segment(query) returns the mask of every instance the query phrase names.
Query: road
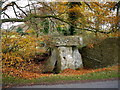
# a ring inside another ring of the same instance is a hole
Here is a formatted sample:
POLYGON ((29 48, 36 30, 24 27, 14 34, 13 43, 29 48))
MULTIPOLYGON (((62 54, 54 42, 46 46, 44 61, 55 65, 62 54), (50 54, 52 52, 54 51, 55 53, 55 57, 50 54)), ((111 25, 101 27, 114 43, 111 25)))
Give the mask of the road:
POLYGON ((118 88, 118 80, 110 80, 106 81, 98 81, 96 82, 97 81, 93 82, 80 83, 79 81, 79 83, 65 84, 49 85, 36 85, 30 86, 26 86, 16 87, 19 88, 118 88))

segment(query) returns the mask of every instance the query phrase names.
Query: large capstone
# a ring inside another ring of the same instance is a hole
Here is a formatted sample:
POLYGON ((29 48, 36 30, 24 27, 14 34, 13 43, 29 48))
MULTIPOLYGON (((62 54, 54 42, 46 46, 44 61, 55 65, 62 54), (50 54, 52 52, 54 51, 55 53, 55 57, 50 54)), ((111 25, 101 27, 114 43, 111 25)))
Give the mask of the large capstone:
POLYGON ((64 47, 69 46, 78 46, 83 44, 83 42, 82 37, 78 36, 62 36, 60 37, 53 37, 52 39, 52 43, 56 46, 60 47, 61 46, 66 46, 64 47))
POLYGON ((48 62, 44 65, 45 67, 44 72, 53 72, 51 71, 59 72, 65 69, 71 68, 69 69, 75 69, 82 68, 83 66, 81 55, 78 50, 77 46, 80 46, 82 44, 82 40, 81 37, 77 36, 65 36, 63 37, 54 37, 53 39, 53 43, 55 47, 54 48, 50 57, 47 61, 48 62))

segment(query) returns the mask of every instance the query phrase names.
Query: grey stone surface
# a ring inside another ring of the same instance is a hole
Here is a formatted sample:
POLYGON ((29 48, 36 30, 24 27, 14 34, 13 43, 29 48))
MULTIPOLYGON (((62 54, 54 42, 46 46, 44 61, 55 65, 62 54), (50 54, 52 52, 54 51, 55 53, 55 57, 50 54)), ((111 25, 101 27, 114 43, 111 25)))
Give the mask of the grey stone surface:
POLYGON ((81 55, 78 50, 77 46, 82 44, 82 38, 78 36, 64 36, 62 37, 54 37, 53 39, 54 47, 55 45, 53 52, 52 50, 52 55, 50 57, 47 61, 45 65, 44 65, 45 67, 44 72, 50 72, 54 70, 56 71, 54 72, 59 72, 65 69, 71 68, 69 69, 75 69, 82 68, 83 66, 81 55))
POLYGON ((65 69, 71 68, 69 69, 76 69, 84 67, 83 66, 82 59, 77 47, 59 47, 55 49, 54 49, 50 58, 49 58, 44 66, 45 66, 44 72, 50 72, 54 70, 55 67, 56 69, 56 71, 59 72, 65 69))
POLYGON ((54 45, 57 46, 77 46, 82 45, 83 41, 82 42, 82 37, 78 36, 64 36, 60 37, 54 37, 52 38, 53 42, 54 45))
POLYGON ((119 38, 106 38, 106 39, 102 41, 97 44, 95 44, 93 48, 86 47, 82 48, 81 52, 82 58, 84 65, 85 68, 101 68, 110 66, 115 65, 119 63, 118 60, 119 62, 118 54, 120 53, 117 51, 120 51, 120 42, 119 38))
POLYGON ((75 68, 76 69, 83 67, 83 64, 81 54, 79 52, 77 47, 73 47, 73 56, 75 68))
POLYGON ((55 64, 57 60, 57 56, 56 47, 52 52, 52 56, 48 59, 44 66, 44 68, 43 72, 49 72, 53 71, 54 67, 55 69, 55 64))
POLYGON ((67 69, 68 68, 75 69, 75 60, 73 58, 73 54, 72 56, 73 50, 72 52, 72 47, 58 47, 60 58, 59 59, 61 62, 61 70, 67 69))

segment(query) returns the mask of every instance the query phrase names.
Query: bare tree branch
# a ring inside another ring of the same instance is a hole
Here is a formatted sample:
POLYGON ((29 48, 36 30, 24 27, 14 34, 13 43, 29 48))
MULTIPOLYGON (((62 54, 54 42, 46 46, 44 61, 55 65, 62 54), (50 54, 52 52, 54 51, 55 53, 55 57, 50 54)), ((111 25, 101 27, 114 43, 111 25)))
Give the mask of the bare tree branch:
POLYGON ((4 12, 2 12, 2 13, 10 19, 9 15, 4 12))
POLYGON ((15 14, 17 18, 18 15, 17 14, 14 6, 12 6, 15 14))
POLYGON ((2 8, 2 12, 6 10, 7 10, 7 8, 14 5, 13 3, 10 3, 8 4, 4 7, 2 8))
POLYGON ((71 23, 62 19, 55 16, 49 15, 43 16, 35 15, 31 15, 23 19, 18 19, 14 18, 8 19, 2 19, 3 24, 5 22, 24 22, 28 21, 32 18, 53 18, 68 24, 73 26, 77 29, 82 30, 94 32, 105 33, 103 34, 108 34, 112 32, 112 30, 108 32, 101 31, 97 29, 90 27, 84 28, 80 28, 71 24, 71 23))
POLYGON ((11 2, 21 11, 23 11, 21 12, 27 16, 26 12, 24 12, 15 2, 11 2))
POLYGON ((91 11, 94 11, 87 2, 84 2, 89 8, 91 11))
MULTIPOLYGON (((7 19, 1 19, 2 21, 2 23, 9 22, 25 22, 30 21, 31 23, 31 19, 34 18, 50 18, 51 19, 52 18, 60 21, 69 25, 73 26, 77 29, 82 30, 94 32, 98 32, 107 34, 113 32, 111 31, 105 32, 97 29, 89 26, 85 26, 85 28, 80 28, 75 25, 74 25, 69 21, 63 19, 55 15, 48 15, 40 16, 42 15, 31 14, 32 12, 29 14, 28 14, 19 7, 15 2, 12 2, 8 4, 1 10, 4 11, 10 6, 12 6, 14 11, 15 15, 19 17, 16 11, 15 10, 14 6, 15 6, 26 16, 23 18, 10 18, 5 12, 4 14, 9 18, 7 19)), ((85 1, 85 3, 92 11, 97 12, 93 10, 89 4, 90 3, 86 3, 85 1)), ((43 5, 50 9, 51 10, 53 9, 51 8, 47 5, 47 7, 45 3, 43 3, 43 5)), ((28 4, 30 10, 31 10, 30 5, 28 2, 29 6, 28 4)), ((84 24, 79 23, 82 25, 84 24)), ((34 8, 35 10, 35 7, 34 8)))

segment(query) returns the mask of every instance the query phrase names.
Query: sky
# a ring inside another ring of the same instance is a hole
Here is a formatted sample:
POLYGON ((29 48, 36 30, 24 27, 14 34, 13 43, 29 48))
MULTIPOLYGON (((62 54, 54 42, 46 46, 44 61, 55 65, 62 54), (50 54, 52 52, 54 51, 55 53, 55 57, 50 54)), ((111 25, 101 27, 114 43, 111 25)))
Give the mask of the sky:
MULTIPOLYGON (((23 7, 27 5, 28 3, 28 1, 29 1, 30 4, 30 1, 34 2, 34 0, 6 0, 2 0, 7 2, 3 4, 3 7, 7 4, 14 1, 18 4, 16 5, 23 7)), ((12 26, 15 26, 21 24, 25 24, 22 22, 17 22, 15 23, 9 22, 5 23, 3 23, 2 26, 3 29, 8 29, 12 26)), ((16 17, 12 8, 13 7, 9 7, 8 10, 5 11, 7 15, 8 14, 11 18, 15 18, 16 17)), ((43 1, 48 2, 52 0, 35 0, 36 1, 43 1)), ((23 9, 24 10, 27 8, 23 9)), ((6 18, 8 17, 3 17, 6 18)), ((2 16, 1 18, 3 18, 2 16)), ((17 9, 16 10, 17 12, 17 9)))
MULTIPOLYGON (((3 7, 7 4, 13 1, 16 1, 17 4, 22 7, 26 6, 28 4, 28 0, 8 0, 4 5, 3 3, 3 7)), ((12 26, 17 26, 15 25, 24 24, 21 22, 17 23, 19 22, 15 23, 10 23, 12 22, 8 23, 10 22, 2 24, 2 28, 4 29, 8 29, 12 26)), ((7 13, 10 17, 15 18, 15 15, 13 10, 12 7, 10 9, 9 7, 7 11, 6 9, 6 15, 7 13)), ((16 8, 16 10, 17 10, 17 9, 16 8)), ((23 8, 23 10, 24 10, 24 9, 23 8)), ((2 16, 2 18, 3 18, 3 17, 2 16)))

